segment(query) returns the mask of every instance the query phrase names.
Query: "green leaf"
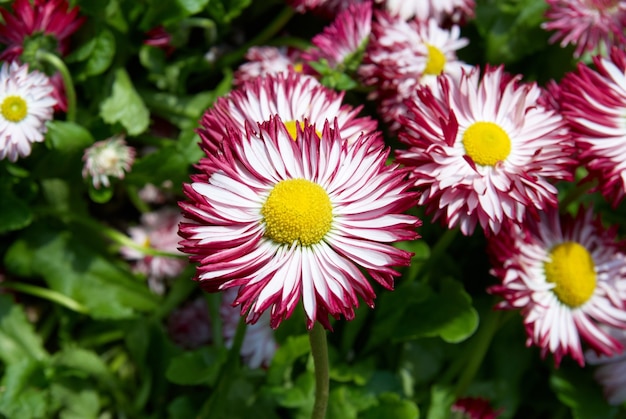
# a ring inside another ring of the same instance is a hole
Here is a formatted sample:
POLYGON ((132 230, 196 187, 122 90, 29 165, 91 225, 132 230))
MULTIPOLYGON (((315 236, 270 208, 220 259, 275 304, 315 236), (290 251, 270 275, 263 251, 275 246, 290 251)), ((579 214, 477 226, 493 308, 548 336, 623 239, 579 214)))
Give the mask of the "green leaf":
POLYGON ((47 123, 48 131, 46 135, 46 139, 53 150, 56 150, 64 152, 81 152, 86 148, 92 145, 95 141, 90 132, 82 126, 72 122, 54 120, 47 123))
POLYGON ((220 369, 226 360, 228 351, 225 347, 204 347, 197 350, 185 352, 171 360, 166 372, 166 377, 172 382, 181 385, 196 385, 203 384, 213 386, 219 374, 220 369))
POLYGON ((290 336, 277 350, 268 371, 268 383, 276 385, 281 385, 284 381, 291 382, 291 374, 294 364, 297 360, 310 352, 309 335, 302 335, 300 336, 290 336))
POLYGON ((617 417, 619 410, 615 407, 608 405, 603 396, 601 388, 593 379, 591 369, 581 369, 576 367, 568 368, 562 367, 551 374, 550 379, 550 385, 557 395, 558 399, 563 403, 571 408, 572 414, 575 419, 587 419, 604 418, 609 419, 617 417))
POLYGON ((479 319, 478 313, 472 305, 471 296, 465 292, 462 283, 450 278, 443 278, 440 282, 440 290, 429 294, 427 299, 410 305, 408 311, 411 315, 411 320, 400 323, 395 329, 395 336, 398 340, 411 339, 422 337, 440 336, 445 342, 456 343, 461 342, 473 334, 478 325, 479 319))
POLYGON ((407 400, 402 400, 399 395, 392 393, 384 393, 379 396, 379 401, 378 405, 364 412, 360 417, 367 419, 392 418, 397 419, 415 419, 419 418, 419 410, 417 406, 414 402, 407 400))
POLYGON ((348 419, 360 417, 359 413, 372 407, 377 405, 378 401, 376 396, 360 388, 341 386, 330 391, 327 415, 328 419, 348 419))
POLYGON ((210 5, 207 11, 215 20, 218 24, 227 24, 240 15, 252 2, 252 0, 211 0, 210 5))
POLYGON ((142 133, 149 127, 149 112, 141 98, 137 93, 125 69, 121 68, 116 71, 111 96, 103 101, 100 108, 100 114, 104 121, 110 124, 121 123, 130 135, 137 135, 142 133))
POLYGON ((3 199, 0 199, 0 234, 7 232, 21 229, 26 227, 32 222, 33 214, 28 204, 13 193, 12 180, 8 177, 0 177, 0 195, 3 199))
POLYGON ((105 72, 111 65, 115 56, 116 48, 116 44, 115 37, 109 29, 101 28, 94 32, 93 36, 86 43, 81 46, 68 57, 68 62, 81 62, 79 69, 75 74, 76 79, 80 81, 84 80, 89 77, 99 75, 105 72))
POLYGON ((115 383, 107 366, 104 362, 95 352, 85 349, 77 347, 68 347, 63 349, 59 352, 55 353, 52 359, 52 365, 63 368, 75 370, 83 373, 88 377, 94 378, 111 388, 115 383))
POLYGON ((93 201, 100 204, 103 204, 111 200, 114 194, 114 191, 112 187, 106 187, 102 186, 98 189, 94 187, 91 182, 88 187, 88 192, 91 199, 93 201))
POLYGON ((5 363, 10 364, 17 362, 24 359, 29 359, 41 361, 45 360, 48 356, 42 345, 41 338, 35 333, 32 325, 26 318, 21 306, 13 303, 10 296, 6 295, 0 295, 0 357, 5 363))
POLYGON ((427 415, 427 419, 449 419, 452 405, 455 401, 456 397, 454 393, 454 389, 452 387, 439 385, 435 385, 431 387, 431 396, 430 403, 427 415))
POLYGON ((55 403, 61 406, 59 414, 59 419, 94 419, 98 418, 100 409, 100 399, 96 390, 87 388, 72 388, 59 383, 52 383, 50 390, 51 396, 55 403))
POLYGON ((103 248, 98 248, 98 243, 102 244, 96 235, 94 242, 93 232, 77 229, 76 231, 64 230, 40 223, 32 226, 10 247, 5 257, 5 263, 8 271, 29 276, 39 276, 44 278, 49 287, 71 298, 86 307, 89 314, 95 318, 123 318, 133 316, 137 310, 145 311, 157 308, 157 298, 150 293, 146 285, 135 280, 129 271, 112 263, 104 257, 103 248))
POLYGON ((147 30, 159 25, 163 25, 182 20, 182 19, 200 12, 209 4, 210 0, 147 0, 147 6, 148 10, 141 21, 140 25, 142 29, 147 30))
POLYGON ((47 414, 48 406, 48 392, 45 388, 46 382, 41 364, 35 360, 29 358, 25 358, 17 362, 7 365, 1 384, 0 399, 0 412, 8 418, 16 418, 25 419, 51 417, 47 414))

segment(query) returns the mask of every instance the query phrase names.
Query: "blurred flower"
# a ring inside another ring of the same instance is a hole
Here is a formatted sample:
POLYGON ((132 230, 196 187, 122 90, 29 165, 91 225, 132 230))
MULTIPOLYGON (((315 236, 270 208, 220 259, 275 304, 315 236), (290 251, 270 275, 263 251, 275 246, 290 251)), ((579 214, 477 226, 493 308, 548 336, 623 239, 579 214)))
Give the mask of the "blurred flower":
POLYGON ((123 179, 126 172, 130 172, 135 156, 136 152, 134 148, 127 146, 123 135, 117 135, 105 140, 99 141, 95 143, 85 150, 83 157, 84 165, 82 173, 83 178, 91 177, 93 185, 98 190, 103 184, 106 188, 110 186, 109 177, 114 177, 119 179, 123 179))
POLYGON ((147 45, 162 49, 169 56, 175 49, 172 43, 172 35, 162 26, 158 26, 146 32, 143 43, 147 45))
POLYGON ((172 196, 171 191, 173 187, 173 184, 171 180, 167 180, 162 182, 160 188, 150 182, 146 184, 138 191, 138 195, 141 200, 147 203, 154 204, 164 204, 172 196))
POLYGON ((293 49, 289 49, 265 46, 265 47, 254 46, 249 49, 245 56, 247 62, 239 66, 234 75, 234 86, 240 86, 246 82, 250 82, 267 75, 275 75, 291 71, 302 72, 302 65, 299 61, 299 52, 293 49))
POLYGON ((598 180, 597 188, 614 207, 624 198, 626 189, 626 126, 623 121, 626 114, 626 54, 623 50, 615 48, 611 51, 610 58, 594 57, 595 71, 580 63, 577 72, 567 74, 561 81, 560 101, 563 115, 569 123, 577 146, 581 151, 580 159, 589 172, 587 180, 598 180))
POLYGON ((494 68, 488 66, 481 80, 478 68, 462 77, 458 82, 446 75, 441 77, 435 89, 423 88, 417 91, 418 100, 407 100, 408 115, 400 119, 403 126, 399 139, 410 147, 405 150, 397 150, 398 161, 411 168, 415 185, 423 191, 418 201, 418 205, 426 205, 428 213, 434 213, 434 219, 442 218, 450 228, 459 226, 464 235, 472 234, 478 222, 485 231, 497 233, 505 219, 521 223, 527 212, 535 213, 557 205, 557 189, 550 183, 549 179, 571 179, 573 162, 570 158, 572 143, 561 116, 553 110, 537 104, 542 92, 535 84, 519 82, 521 76, 512 77, 503 71, 502 67, 494 68))
POLYGON ((359 267, 386 288, 391 289, 397 272, 391 266, 409 264, 411 254, 384 243, 418 238, 414 230, 420 223, 418 219, 401 213, 414 204, 415 194, 407 191, 406 171, 385 164, 388 153, 374 133, 351 145, 345 145, 336 119, 333 130, 328 121, 323 126, 297 125, 295 138, 280 118, 273 118, 255 130, 249 129, 244 134, 236 128, 229 130, 229 137, 221 142, 221 152, 206 156, 213 171, 191 176, 194 183, 183 185, 189 201, 180 203, 183 213, 194 222, 180 224, 181 246, 193 262, 199 262, 196 278, 206 290, 212 292, 238 287, 239 292, 234 304, 239 306, 248 323, 255 323, 266 310, 270 309, 272 328, 278 327, 281 321, 290 316, 301 298, 309 329, 318 321, 329 329, 328 315, 353 319, 359 295, 369 306, 373 305, 374 291, 359 267))
POLYGON ((435 85, 439 74, 448 74, 456 80, 460 79, 462 73, 473 68, 457 59, 456 52, 468 44, 468 39, 460 37, 460 27, 452 26, 449 30, 441 28, 434 19, 423 22, 415 20, 407 22, 398 17, 392 17, 388 13, 380 12, 376 14, 372 29, 372 36, 366 50, 363 62, 359 69, 359 74, 365 85, 374 87, 374 91, 370 94, 370 99, 379 99, 379 112, 384 121, 391 125, 391 129, 395 131, 400 127, 398 116, 406 113, 405 99, 416 97, 416 87, 423 85, 435 85))
POLYGON ((415 18, 420 21, 426 21, 432 18, 436 20, 439 24, 449 21, 457 23, 474 17, 474 12, 475 4, 474 0, 376 0, 376 2, 384 4, 384 8, 393 15, 399 17, 404 20, 415 18))
POLYGON ((330 67, 335 68, 346 65, 353 57, 363 51, 371 31, 372 9, 372 5, 370 1, 365 3, 358 3, 351 5, 346 9, 338 14, 333 22, 323 30, 323 32, 313 37, 312 42, 314 47, 303 53, 303 59, 309 61, 319 61, 321 58, 327 60, 330 67))
POLYGON ((297 12, 304 13, 308 11, 312 11, 327 17, 332 18, 338 13, 347 8, 352 4, 364 2, 368 0, 287 0, 287 3, 291 5, 297 12))
POLYGON ((49 78, 43 73, 36 71, 28 72, 28 64, 20 65, 15 61, 10 64, 5 62, 0 69, 0 160, 7 158, 14 163, 20 157, 25 157, 31 154, 32 143, 44 141, 44 134, 47 130, 46 123, 53 119, 53 108, 56 102, 52 94, 53 88, 49 78))
MULTIPOLYGON (((270 326, 270 316, 268 312, 264 312, 256 323, 247 326, 241 348, 240 353, 245 364, 250 368, 269 367, 277 348, 277 344, 274 338, 274 331, 270 326)), ((225 339, 225 343, 228 348, 232 346, 235 336, 237 327, 241 317, 240 310, 233 305, 238 293, 235 288, 231 288, 222 293, 222 303, 220 307, 220 314, 223 324, 223 335, 225 339)))
POLYGON ((542 28, 549 31, 555 31, 548 42, 553 43, 560 41, 561 48, 571 44, 576 46, 574 56, 579 57, 585 52, 604 47, 608 50, 614 45, 624 47, 626 40, 624 33, 626 26, 626 2, 619 0, 546 0, 549 7, 545 15, 547 21, 542 24, 542 28))
POLYGON ((521 309, 527 334, 527 346, 534 345, 540 347, 543 358, 549 352, 554 353, 555 365, 559 365, 563 356, 569 355, 583 367, 584 363, 581 338, 598 354, 612 355, 623 350, 622 344, 603 329, 600 325, 626 328, 626 256, 623 252, 625 244, 616 242, 617 228, 605 229, 599 217, 594 216, 592 209, 580 209, 576 217, 565 215, 560 217, 555 208, 541 213, 537 219, 530 218, 520 227, 509 222, 499 235, 489 238, 488 250, 493 262, 492 274, 501 280, 502 284, 491 287, 489 291, 505 298, 497 307, 503 309, 521 309))
MULTIPOLYGON (((142 214, 140 225, 128 229, 131 239, 140 246, 168 252, 175 254, 182 254, 178 249, 178 238, 177 233, 179 224, 182 220, 182 216, 178 210, 166 207, 154 212, 142 214)), ((120 251, 127 260, 134 261, 134 271, 146 275, 150 289, 157 294, 164 294, 166 286, 166 280, 177 277, 183 271, 187 264, 186 259, 173 257, 147 255, 137 249, 129 247, 123 247, 120 251)))
MULTIPOLYGON (((609 356, 605 355, 599 355, 595 352, 590 350, 585 352, 585 358, 588 364, 593 365, 600 365, 595 369, 594 376, 595 380, 603 387, 604 395, 608 403, 615 406, 623 404, 626 400, 626 353, 621 353, 609 356)), ((626 347, 626 331, 621 329, 611 328, 603 328, 613 337, 618 340, 623 347, 626 347)))
POLYGON ((212 340, 212 328, 207 303, 204 298, 200 297, 187 303, 173 311, 170 315, 167 322, 167 327, 169 335, 176 344, 186 349, 196 349, 204 345, 209 344, 212 340))
POLYGON ((502 410, 494 410, 488 399, 480 398, 467 397, 465 398, 461 398, 456 400, 451 409, 453 413, 452 419, 497 419, 502 410))
POLYGON ((69 38, 85 21, 85 17, 78 17, 79 7, 69 8, 68 0, 15 0, 12 6, 14 14, 12 14, 4 8, 0 8, 0 10, 4 23, 0 23, 0 43, 5 45, 6 49, 0 54, 0 60, 11 61, 17 59, 24 51, 25 42, 34 37, 46 37, 52 44, 45 44, 44 39, 38 47, 52 46, 51 51, 58 51, 62 56, 69 52, 69 38))
POLYGON ((348 142, 354 142, 362 134, 368 135, 376 130, 377 122, 369 117, 356 117, 362 107, 353 108, 352 106, 342 104, 344 93, 338 93, 321 85, 311 77, 292 72, 288 74, 269 75, 252 83, 247 83, 231 92, 225 97, 218 98, 213 107, 203 115, 199 134, 202 140, 201 145, 208 154, 214 153, 223 137, 228 135, 225 128, 232 125, 243 132, 247 129, 256 130, 257 124, 268 120, 272 117, 278 115, 288 128, 294 138, 297 125, 302 125, 305 120, 314 125, 320 131, 327 120, 332 121, 336 116, 338 123, 340 136, 348 142))

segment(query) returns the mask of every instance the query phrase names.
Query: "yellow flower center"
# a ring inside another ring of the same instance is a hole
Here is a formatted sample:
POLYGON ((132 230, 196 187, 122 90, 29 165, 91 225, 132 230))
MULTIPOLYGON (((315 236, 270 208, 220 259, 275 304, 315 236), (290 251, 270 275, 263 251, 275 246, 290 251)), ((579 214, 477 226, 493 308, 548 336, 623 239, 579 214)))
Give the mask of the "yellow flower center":
POLYGON ((428 57, 425 69, 424 70, 424 74, 431 75, 440 75, 443 71, 444 67, 446 63, 446 58, 443 52, 435 46, 429 44, 427 45, 428 51, 428 57))
POLYGON ((595 266, 592 257, 585 247, 575 242, 564 242, 554 247, 550 253, 551 261, 544 264, 544 267, 547 281, 556 284, 552 291, 554 292, 560 301, 570 307, 574 308, 582 305, 591 298, 596 286, 596 279, 595 266))
POLYGON ((332 204, 325 190, 317 184, 305 179, 289 179, 281 181, 274 186, 261 210, 265 225, 265 235, 277 243, 290 245, 295 242, 301 245, 306 246, 320 242, 331 228, 332 218, 332 204))
POLYGON ((293 70, 298 73, 302 73, 304 69, 303 67, 303 63, 298 62, 293 65, 293 70))
POLYGON ((467 155, 477 164, 485 166, 494 166, 497 162, 506 160, 511 150, 511 142, 509 136, 501 127, 494 123, 490 122, 476 122, 469 126, 463 135, 462 141, 467 155))
MULTIPOLYGON (((284 124, 291 138, 295 141, 297 137, 297 125, 299 126, 301 130, 304 130, 304 123, 300 121, 297 121, 294 120, 290 121, 284 122, 284 124)), ((321 138, 322 134, 320 132, 316 130, 316 132, 317 136, 321 138)))
POLYGON ((3 117, 7 120, 13 122, 18 122, 24 119, 27 115, 28 107, 26 101, 22 98, 18 96, 7 96, 2 103, 0 107, 0 111, 3 117))

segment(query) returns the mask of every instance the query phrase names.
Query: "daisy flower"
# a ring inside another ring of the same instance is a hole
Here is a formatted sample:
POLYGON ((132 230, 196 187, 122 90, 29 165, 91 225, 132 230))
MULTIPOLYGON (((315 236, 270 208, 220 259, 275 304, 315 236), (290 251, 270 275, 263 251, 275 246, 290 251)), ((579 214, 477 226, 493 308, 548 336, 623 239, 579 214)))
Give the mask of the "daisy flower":
POLYGON ((626 162, 623 157, 626 153, 626 124, 624 120, 626 113, 626 54, 622 49, 613 48, 609 59, 597 56, 593 59, 596 70, 591 69, 580 62, 577 72, 568 73, 561 82, 560 103, 563 115, 570 125, 577 147, 581 150, 580 159, 589 172, 588 179, 598 180, 597 189, 616 207, 624 197, 626 189, 626 162))
MULTIPOLYGON (((140 225, 129 228, 128 232, 132 240, 139 246, 177 254, 182 254, 178 249, 178 224, 183 220, 181 214, 173 208, 166 207, 157 211, 148 213, 142 214, 140 225)), ((147 255, 139 250, 131 247, 122 247, 120 251, 123 257, 134 262, 133 268, 135 272, 146 275, 150 289, 156 294, 162 295, 165 291, 166 285, 166 280, 174 278, 181 274, 188 263, 182 258, 147 255)))
POLYGON ((333 22, 323 30, 323 32, 313 37, 312 42, 314 47, 303 53, 303 59, 314 62, 323 59, 327 60, 330 67, 335 68, 348 64, 354 57, 359 55, 364 49, 371 31, 372 9, 372 4, 368 2, 366 3, 358 3, 351 5, 345 10, 339 13, 333 22))
POLYGON ((234 86, 241 86, 246 82, 250 82, 267 75, 275 75, 292 71, 301 73, 303 70, 303 65, 300 61, 299 57, 300 53, 294 49, 290 49, 265 46, 264 47, 254 46, 247 51, 245 58, 248 61, 238 67, 234 75, 234 86))
POLYGON ((312 11, 327 17, 332 17, 346 9, 351 5, 357 3, 362 3, 368 0, 287 0, 287 3, 291 5, 297 12, 302 13, 312 11))
MULTIPOLYGON (((606 355, 599 355, 593 351, 586 351, 585 358, 588 364, 597 366, 594 372, 594 379, 602 386, 605 398, 609 404, 615 406, 623 404, 626 400, 626 353, 621 353, 608 356, 606 355)), ((609 334, 619 341, 622 346, 626 346, 626 330, 611 328, 605 328, 609 334)))
POLYGON ((208 307, 204 298, 199 297, 179 307, 173 311, 168 318, 167 325, 167 330, 170 337, 176 344, 186 349, 192 350, 208 344, 212 341, 212 329, 208 307))
POLYGON ((592 51, 603 47, 609 50, 612 45, 623 46, 626 42, 624 31, 626 27, 626 2, 619 0, 546 0, 548 7, 545 16, 547 21, 542 24, 542 28, 549 31, 555 31, 548 41, 551 43, 560 42, 561 48, 571 44, 576 46, 574 56, 579 57, 585 52, 592 51))
POLYGON ((452 414, 451 419, 495 419, 499 417, 502 410, 494 410, 488 399, 480 398, 467 397, 465 398, 457 399, 451 408, 452 414))
POLYGON ((91 177, 93 186, 98 190, 101 186, 110 187, 110 182, 109 177, 123 179, 126 172, 130 171, 135 158, 136 153, 135 149, 127 145, 123 135, 118 135, 108 139, 96 142, 85 150, 83 157, 84 164, 82 174, 84 179, 91 177))
POLYGON ((539 346, 543 358, 548 352, 553 353, 557 367, 563 357, 569 355, 583 367, 584 361, 581 339, 599 354, 612 355, 623 350, 623 345, 603 329, 601 325, 626 329, 626 256, 623 252, 623 243, 616 242, 617 228, 605 229, 599 218, 594 216, 592 209, 580 209, 576 217, 568 215, 559 217, 556 208, 543 212, 536 218, 530 218, 521 226, 508 223, 501 233, 489 239, 488 250, 493 262, 492 274, 501 280, 501 284, 491 287, 489 291, 505 298, 497 307, 503 309, 521 309, 527 334, 527 346, 534 345, 539 346))
POLYGON ((460 30, 458 26, 453 26, 449 29, 442 29, 434 19, 424 22, 414 20, 407 22, 398 17, 393 17, 387 13, 378 12, 373 24, 372 33, 362 64, 359 69, 359 74, 365 85, 374 87, 374 91, 370 94, 369 99, 378 99, 378 112, 394 133, 401 127, 397 117, 406 113, 405 99, 415 98, 416 88, 421 85, 434 85, 439 74, 448 74, 458 80, 464 71, 469 71, 472 67, 457 59, 456 52, 468 44, 468 39, 460 37, 460 30))
POLYGON ((376 121, 368 117, 356 117, 362 107, 353 108, 352 106, 343 104, 343 93, 338 93, 321 85, 312 77, 292 72, 287 74, 269 75, 232 91, 228 96, 218 99, 212 108, 203 115, 201 126, 198 131, 202 141, 201 145, 208 154, 214 153, 218 144, 227 133, 225 127, 232 125, 244 132, 248 123, 250 129, 256 129, 257 124, 268 120, 272 117, 278 115, 288 128, 291 134, 295 139, 296 125, 302 125, 305 119, 320 131, 326 120, 332 121, 336 116, 338 123, 340 136, 349 142, 354 142, 363 134, 369 134, 375 131, 377 127, 376 121))
POLYGON ((426 21, 433 18, 440 24, 450 21, 458 23, 474 16, 474 12, 475 4, 474 0, 376 0, 377 3, 383 4, 385 9, 395 16, 397 16, 404 20, 415 18, 420 21, 426 21))
POLYGON ((53 111, 56 101, 53 96, 53 86, 48 77, 43 73, 36 71, 28 72, 28 64, 20 65, 16 62, 9 64, 5 62, 0 69, 0 160, 7 158, 14 163, 20 157, 25 157, 31 154, 32 143, 44 141, 44 135, 47 130, 46 123, 53 119, 53 111))
POLYGON ((481 79, 478 68, 462 76, 459 82, 444 74, 435 88, 422 88, 417 92, 418 100, 407 100, 408 115, 400 119, 404 126, 399 138, 409 149, 397 151, 398 161, 411 168, 415 184, 422 192, 417 204, 425 205, 428 213, 434 214, 434 219, 442 218, 450 228, 459 226, 464 235, 472 234, 477 223, 488 232, 497 233, 505 220, 522 222, 527 211, 536 212, 557 205, 557 190, 550 179, 572 179, 572 142, 561 116, 552 109, 538 104, 543 91, 533 83, 520 83, 521 76, 511 77, 500 67, 487 67, 481 79))
POLYGON ((68 0, 15 0, 12 6, 14 14, 4 8, 0 8, 3 21, 0 25, 0 43, 5 45, 6 49, 0 54, 0 60, 12 61, 16 59, 23 53, 25 42, 34 37, 44 35, 55 41, 54 48, 62 55, 68 54, 69 46, 69 38, 85 21, 85 17, 78 17, 79 7, 69 8, 68 0))
POLYGON ((409 265, 411 254, 387 243, 418 238, 415 229, 421 222, 416 218, 401 213, 414 204, 415 193, 410 192, 405 169, 385 165, 388 154, 375 133, 349 145, 342 139, 337 119, 332 130, 328 121, 320 128, 307 123, 296 126, 295 142, 288 126, 277 117, 243 133, 235 128, 229 131, 229 137, 221 142, 221 152, 207 155, 212 171, 192 176, 193 183, 182 186, 189 201, 180 203, 183 212, 192 222, 180 224, 181 250, 191 255, 190 260, 200 263, 195 277, 207 291, 213 292, 235 287, 239 289, 234 305, 239 306, 248 323, 255 323, 265 311, 269 309, 273 329, 292 313, 301 299, 309 328, 317 321, 330 329, 328 315, 352 319, 360 296, 371 308, 375 295, 365 273, 390 290, 398 273, 391 267, 409 265))

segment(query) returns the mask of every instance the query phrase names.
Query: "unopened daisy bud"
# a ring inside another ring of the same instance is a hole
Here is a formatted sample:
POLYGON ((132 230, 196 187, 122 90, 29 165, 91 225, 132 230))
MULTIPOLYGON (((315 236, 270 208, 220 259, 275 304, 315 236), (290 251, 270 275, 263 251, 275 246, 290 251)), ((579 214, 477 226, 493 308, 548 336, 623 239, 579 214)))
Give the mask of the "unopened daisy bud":
POLYGON ((46 122, 53 118, 53 108, 57 101, 52 97, 53 87, 48 77, 39 71, 28 72, 28 65, 19 65, 16 61, 10 64, 4 63, 0 69, 0 160, 7 158, 14 163, 18 158, 30 155, 33 142, 43 142, 46 129, 46 122))
POLYGON ((82 172, 83 178, 92 177, 93 186, 97 189, 102 185, 109 188, 110 184, 109 177, 113 177, 123 179, 126 172, 130 172, 136 153, 133 147, 127 146, 123 136, 119 135, 105 140, 99 141, 86 149, 83 158, 85 164, 82 172))

